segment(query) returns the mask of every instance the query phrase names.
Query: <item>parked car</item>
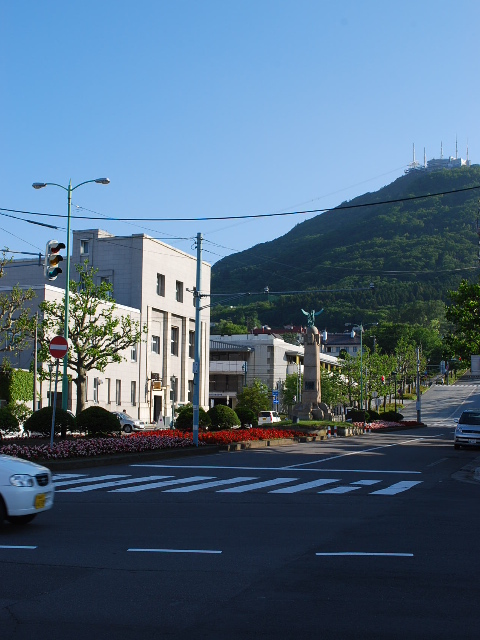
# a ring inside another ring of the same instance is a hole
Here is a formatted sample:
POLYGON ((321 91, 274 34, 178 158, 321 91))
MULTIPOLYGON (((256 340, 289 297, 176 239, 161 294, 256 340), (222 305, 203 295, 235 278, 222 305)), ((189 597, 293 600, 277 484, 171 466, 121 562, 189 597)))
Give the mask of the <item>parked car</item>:
POLYGON ((457 423, 454 435, 454 448, 458 449, 462 446, 476 446, 480 445, 480 410, 474 410, 472 409, 463 411, 457 423))
POLYGON ((0 454, 0 528, 5 519, 14 524, 28 524, 38 513, 48 510, 53 506, 54 498, 54 487, 50 470, 35 463, 18 458, 0 454))
POLYGON ((281 419, 278 413, 273 411, 261 411, 258 417, 258 425, 274 423, 281 422, 281 419))
POLYGON ((130 433, 133 431, 140 431, 145 429, 145 423, 142 421, 133 418, 127 414, 122 412, 113 412, 120 422, 121 428, 125 433, 130 433))

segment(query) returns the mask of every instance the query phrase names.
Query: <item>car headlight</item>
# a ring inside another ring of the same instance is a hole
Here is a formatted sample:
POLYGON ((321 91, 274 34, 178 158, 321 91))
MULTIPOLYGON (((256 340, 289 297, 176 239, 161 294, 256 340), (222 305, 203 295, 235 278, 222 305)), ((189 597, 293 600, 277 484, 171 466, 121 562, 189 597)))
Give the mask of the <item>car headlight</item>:
POLYGON ((15 486, 20 487, 30 487, 34 486, 34 479, 32 476, 24 474, 16 474, 10 477, 10 483, 15 486))
POLYGON ((457 433, 463 433, 462 427, 459 425, 457 425, 456 430, 457 433))

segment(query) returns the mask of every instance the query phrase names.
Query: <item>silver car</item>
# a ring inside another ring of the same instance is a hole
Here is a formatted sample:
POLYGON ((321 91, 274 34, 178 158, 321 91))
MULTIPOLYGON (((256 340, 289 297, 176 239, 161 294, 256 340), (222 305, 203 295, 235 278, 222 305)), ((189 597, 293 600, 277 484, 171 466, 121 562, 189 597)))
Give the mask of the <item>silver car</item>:
POLYGON ((454 448, 458 449, 462 446, 480 446, 480 410, 475 410, 465 410, 461 415, 456 427, 454 437, 454 448))
POLYGON ((144 430, 145 424, 143 421, 133 418, 127 414, 122 412, 113 412, 120 422, 121 428, 125 433, 130 433, 133 431, 139 431, 144 430))

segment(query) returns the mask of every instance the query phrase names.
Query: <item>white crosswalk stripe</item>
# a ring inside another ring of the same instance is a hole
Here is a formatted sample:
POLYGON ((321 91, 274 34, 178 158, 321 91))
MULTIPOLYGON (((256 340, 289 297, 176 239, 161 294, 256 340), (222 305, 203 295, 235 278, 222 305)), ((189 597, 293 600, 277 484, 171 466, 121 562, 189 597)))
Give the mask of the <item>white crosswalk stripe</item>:
POLYGON ((145 482, 155 480, 170 478, 173 476, 148 476, 146 477, 134 478, 104 482, 86 486, 77 486, 72 488, 64 489, 59 490, 60 493, 74 493, 87 492, 104 488, 115 486, 145 482))
POLYGON ((187 493, 212 490, 217 493, 242 493, 265 490, 270 494, 281 495, 294 494, 309 491, 313 493, 315 489, 329 485, 338 485, 314 492, 318 495, 347 495, 362 489, 362 494, 392 496, 402 493, 422 483, 422 481, 400 481, 374 491, 370 490, 373 486, 386 481, 381 479, 361 479, 342 484, 342 480, 338 478, 319 478, 306 482, 301 482, 295 477, 277 477, 265 480, 250 476, 237 476, 229 478, 221 478, 199 475, 177 478, 171 475, 158 475, 134 477, 130 475, 115 475, 91 476, 80 474, 59 474, 53 477, 57 493, 80 493, 105 490, 111 493, 133 493, 151 490, 158 490, 165 493, 187 493), (289 485, 284 487, 268 489, 282 484, 289 485), (237 485, 220 489, 228 485, 237 485))

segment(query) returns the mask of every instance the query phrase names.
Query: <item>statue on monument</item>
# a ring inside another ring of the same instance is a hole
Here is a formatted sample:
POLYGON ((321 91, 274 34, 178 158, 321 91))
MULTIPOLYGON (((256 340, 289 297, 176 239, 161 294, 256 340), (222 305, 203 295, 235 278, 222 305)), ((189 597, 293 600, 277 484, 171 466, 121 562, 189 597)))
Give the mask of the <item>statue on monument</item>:
POLYGON ((295 421, 302 420, 320 420, 332 418, 326 404, 321 401, 320 347, 320 335, 315 325, 315 317, 319 316, 323 311, 323 309, 317 312, 314 310, 308 312, 301 308, 302 313, 307 317, 307 330, 306 339, 304 343, 304 367, 302 391, 302 400, 293 407, 293 415, 295 421))
POLYGON ((315 317, 320 315, 323 311, 323 307, 320 311, 316 312, 313 310, 309 312, 306 311, 302 309, 301 310, 304 315, 307 316, 307 326, 310 327, 314 327, 315 325, 315 317))

